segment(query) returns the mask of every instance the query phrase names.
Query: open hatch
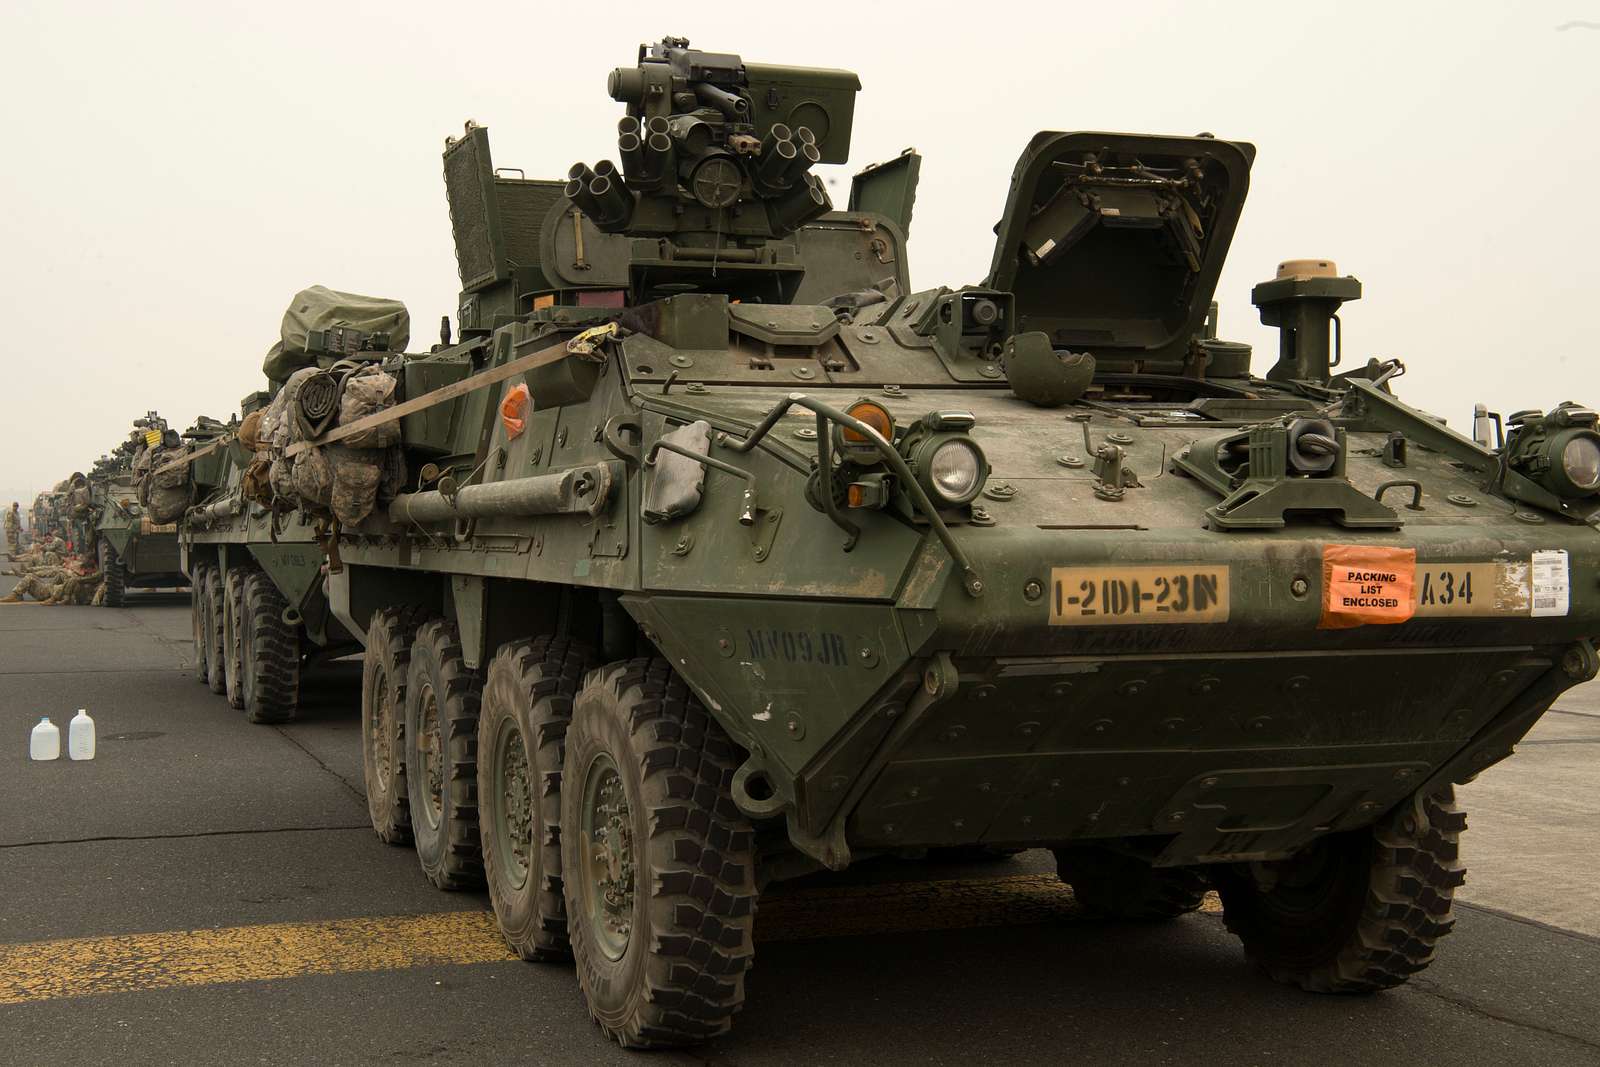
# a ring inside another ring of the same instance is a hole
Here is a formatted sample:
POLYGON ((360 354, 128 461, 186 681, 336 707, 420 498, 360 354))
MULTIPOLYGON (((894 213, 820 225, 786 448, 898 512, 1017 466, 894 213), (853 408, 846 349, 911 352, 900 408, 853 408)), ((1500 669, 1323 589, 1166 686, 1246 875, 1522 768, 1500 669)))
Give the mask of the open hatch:
POLYGON ((1215 287, 1246 196, 1254 146, 1210 137, 1168 137, 1096 132, 1046 132, 1034 136, 1015 167, 987 286, 1014 293, 1017 331, 1043 331, 1056 348, 1091 352, 1102 372, 1183 373, 1194 338, 1202 335, 1215 287))

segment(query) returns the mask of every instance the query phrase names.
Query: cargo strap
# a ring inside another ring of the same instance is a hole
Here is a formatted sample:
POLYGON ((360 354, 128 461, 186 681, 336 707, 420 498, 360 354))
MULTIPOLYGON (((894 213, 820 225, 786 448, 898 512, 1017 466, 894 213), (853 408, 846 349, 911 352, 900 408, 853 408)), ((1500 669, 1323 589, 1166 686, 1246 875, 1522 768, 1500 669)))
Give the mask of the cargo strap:
POLYGON ((560 361, 571 354, 567 341, 559 341, 537 351, 447 385, 379 412, 336 427, 312 441, 301 441, 289 446, 285 454, 291 457, 310 448, 331 444, 456 398, 481 388, 502 382, 519 374, 560 361))
POLYGON ((151 476, 168 471, 182 468, 208 455, 225 446, 235 439, 236 435, 231 434, 219 438, 205 447, 168 462, 150 472, 151 476))
MULTIPOLYGON (((384 410, 330 430, 312 441, 301 441, 289 446, 285 454, 292 457, 309 448, 333 443, 467 394, 477 389, 502 382, 519 374, 557 362, 571 355, 589 356, 596 342, 602 342, 615 335, 613 331, 597 338, 588 336, 596 331, 587 331, 570 341, 560 341, 497 367, 470 376, 384 410)), ((183 467, 232 442, 237 435, 230 435, 184 457, 171 461, 152 471, 152 475, 183 467)))

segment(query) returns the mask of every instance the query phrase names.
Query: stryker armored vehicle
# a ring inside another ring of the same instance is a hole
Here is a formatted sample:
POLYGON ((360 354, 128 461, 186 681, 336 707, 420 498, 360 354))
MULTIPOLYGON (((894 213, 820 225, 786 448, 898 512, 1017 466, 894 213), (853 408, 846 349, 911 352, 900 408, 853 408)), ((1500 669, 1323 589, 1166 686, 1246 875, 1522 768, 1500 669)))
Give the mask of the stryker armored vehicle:
POLYGON ((300 678, 304 670, 362 647, 329 612, 324 588, 328 570, 326 521, 281 496, 274 497, 266 479, 271 443, 257 439, 257 427, 296 366, 346 367, 350 358, 378 359, 391 343, 402 348, 408 339, 409 321, 402 304, 314 287, 296 294, 264 366, 267 388, 249 393, 241 403, 241 418, 223 431, 217 423, 206 436, 191 431, 196 504, 186 510, 180 526, 184 569, 192 578, 192 612, 196 676, 254 723, 291 721, 298 711, 300 678), (382 332, 357 327, 385 326, 382 332))
MULTIPOLYGON (((325 594, 326 564, 317 529, 311 520, 292 507, 276 511, 244 498, 240 483, 249 465, 249 453, 233 436, 218 442, 219 481, 202 487, 201 502, 189 510, 179 527, 184 570, 190 577, 196 677, 256 723, 291 722, 298 711, 300 679, 304 671, 320 663, 361 650, 359 645, 328 612, 325 594)), ((246 416, 265 401, 265 393, 246 398, 246 416)))
POLYGON ((1326 260, 1290 260, 1252 291, 1262 321, 1280 330, 1275 359, 1221 338, 1211 300, 1247 191, 1255 148, 1218 137, 1039 132, 1022 151, 1001 211, 990 273, 978 286, 909 290, 905 250, 920 159, 911 152, 857 174, 842 212, 810 167, 846 160, 858 81, 850 72, 761 65, 666 39, 611 75, 620 163, 576 164, 564 183, 507 177, 492 166, 486 131, 473 124, 445 145, 444 169, 462 287, 458 339, 422 356, 371 356, 397 387, 383 412, 304 430, 274 456, 285 477, 359 437, 405 462, 368 515, 326 526, 330 614, 364 643, 363 744, 372 822, 386 841, 414 841, 424 872, 443 889, 486 883, 506 941, 528 960, 573 959, 591 1014, 626 1046, 677 1045, 725 1032, 744 998, 758 890, 770 881, 866 858, 953 846, 1048 847, 1083 904, 1117 916, 1164 919, 1195 909, 1213 886, 1247 955, 1275 978, 1321 992, 1367 992, 1396 985, 1431 962, 1463 876, 1454 788, 1504 757, 1561 692, 1595 676, 1600 440, 1594 411, 1572 404, 1491 417, 1470 437, 1396 398, 1402 363, 1359 359, 1338 315, 1362 290, 1326 260))
MULTIPOLYGON (((190 576, 195 677, 255 723, 291 722, 297 712, 302 659, 325 645, 327 617, 322 590, 325 567, 312 527, 292 509, 273 510, 245 498, 242 483, 252 455, 234 433, 200 446, 213 449, 214 479, 198 484, 197 502, 178 524, 183 570, 190 576)), ((269 397, 264 391, 246 396, 241 409, 246 417, 264 407, 269 397)), ((347 653, 357 647, 334 625, 347 653)))
POLYGON ((140 499, 138 454, 160 446, 161 439, 170 432, 164 419, 152 412, 136 421, 127 448, 118 451, 128 460, 99 481, 94 500, 93 543, 104 585, 104 607, 122 607, 127 588, 151 589, 188 586, 188 579, 181 569, 176 524, 165 516, 153 516, 147 502, 140 499))

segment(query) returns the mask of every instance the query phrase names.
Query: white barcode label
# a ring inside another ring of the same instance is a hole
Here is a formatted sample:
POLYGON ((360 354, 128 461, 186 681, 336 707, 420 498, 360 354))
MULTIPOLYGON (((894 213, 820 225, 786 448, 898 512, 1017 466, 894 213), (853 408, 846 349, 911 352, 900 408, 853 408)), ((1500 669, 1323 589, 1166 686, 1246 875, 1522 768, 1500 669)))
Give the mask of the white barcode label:
POLYGON ((1531 553, 1531 588, 1532 616, 1566 616, 1569 611, 1569 578, 1568 553, 1564 550, 1542 550, 1531 553))

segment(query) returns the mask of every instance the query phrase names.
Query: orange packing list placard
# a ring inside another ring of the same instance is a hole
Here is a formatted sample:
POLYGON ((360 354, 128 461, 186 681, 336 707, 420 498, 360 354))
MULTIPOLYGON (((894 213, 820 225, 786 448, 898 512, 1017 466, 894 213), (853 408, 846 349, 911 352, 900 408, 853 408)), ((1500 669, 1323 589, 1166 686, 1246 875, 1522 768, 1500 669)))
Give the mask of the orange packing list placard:
POLYGON ((1323 603, 1319 629, 1348 628, 1368 624, 1394 624, 1408 621, 1414 613, 1413 589, 1416 569, 1416 550, 1391 547, 1329 544, 1323 547, 1323 603))
POLYGON ((507 392, 501 405, 500 412, 508 441, 515 439, 525 430, 525 414, 530 398, 528 385, 520 383, 507 392))

